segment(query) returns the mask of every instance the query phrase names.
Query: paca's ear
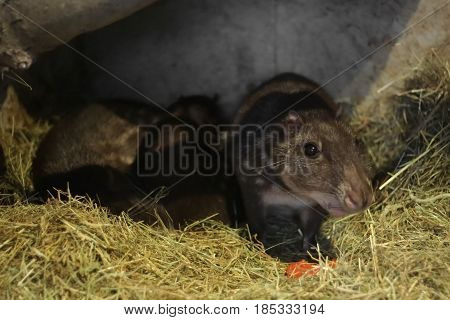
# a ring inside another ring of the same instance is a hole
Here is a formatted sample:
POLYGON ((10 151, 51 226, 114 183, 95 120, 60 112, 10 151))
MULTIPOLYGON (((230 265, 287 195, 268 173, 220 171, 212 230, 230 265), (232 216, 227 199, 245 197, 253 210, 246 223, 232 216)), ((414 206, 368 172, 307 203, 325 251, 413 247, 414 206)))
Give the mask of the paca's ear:
POLYGON ((303 124, 303 121, 300 115, 295 111, 289 111, 289 112, 285 117, 282 122, 285 130, 285 133, 287 133, 287 136, 293 137, 300 129, 303 124))
POLYGON ((289 111, 289 113, 288 113, 283 121, 283 122, 286 127, 290 127, 295 126, 299 127, 304 124, 303 123, 303 122, 300 115, 295 111, 289 111))

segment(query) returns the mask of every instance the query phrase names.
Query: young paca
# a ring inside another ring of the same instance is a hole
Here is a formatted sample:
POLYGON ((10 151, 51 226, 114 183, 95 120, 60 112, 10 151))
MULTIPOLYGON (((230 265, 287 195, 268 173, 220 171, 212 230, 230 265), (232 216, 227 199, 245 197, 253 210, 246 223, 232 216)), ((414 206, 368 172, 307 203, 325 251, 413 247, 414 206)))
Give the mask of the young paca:
MULTIPOLYGON (((69 189, 72 195, 88 196, 115 213, 126 211, 135 219, 151 223, 155 221, 152 204, 145 198, 149 193, 161 187, 170 187, 167 193, 156 208, 164 221, 177 226, 218 213, 221 220, 228 223, 229 205, 226 189, 227 180, 212 176, 204 177, 196 173, 187 176, 170 174, 164 175, 159 173, 147 176, 139 165, 145 162, 144 156, 151 156, 157 152, 168 155, 178 152, 181 141, 201 124, 217 122, 217 107, 214 100, 201 96, 193 96, 180 99, 168 108, 176 117, 169 115, 153 106, 138 103, 114 101, 88 104, 80 111, 64 118, 53 127, 41 143, 33 164, 33 179, 36 190, 45 198, 61 190, 65 191, 69 189), (145 131, 141 128, 159 128, 164 125, 171 127, 179 126, 180 130, 156 146, 145 147, 141 145, 145 131)), ((159 166, 170 166, 180 158, 167 157, 164 163, 152 164, 159 166)), ((157 172, 160 168, 152 167, 150 171, 157 172)), ((196 159, 187 159, 194 164, 196 159)))
POLYGON ((239 151, 235 160, 246 216, 250 229, 272 254, 284 260, 294 260, 308 256, 307 251, 315 247, 320 226, 327 216, 341 216, 362 211, 370 205, 372 198, 372 190, 366 167, 351 131, 337 119, 338 109, 329 95, 315 83, 295 74, 282 74, 263 84, 247 97, 234 122, 241 125, 241 131, 235 142, 239 144, 239 151))

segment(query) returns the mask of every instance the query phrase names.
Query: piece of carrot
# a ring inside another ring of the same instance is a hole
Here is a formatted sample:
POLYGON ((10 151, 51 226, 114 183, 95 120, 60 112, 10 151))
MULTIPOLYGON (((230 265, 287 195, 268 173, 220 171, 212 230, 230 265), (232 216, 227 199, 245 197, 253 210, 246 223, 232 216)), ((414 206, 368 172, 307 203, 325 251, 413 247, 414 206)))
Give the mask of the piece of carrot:
MULTIPOLYGON (((311 263, 303 259, 299 261, 289 264, 286 270, 286 276, 292 278, 299 278, 303 276, 311 276, 316 275, 319 271, 321 267, 320 265, 315 263, 311 263)), ((336 262, 335 260, 331 260, 327 262, 327 266, 333 268, 337 267, 336 266, 336 262)))

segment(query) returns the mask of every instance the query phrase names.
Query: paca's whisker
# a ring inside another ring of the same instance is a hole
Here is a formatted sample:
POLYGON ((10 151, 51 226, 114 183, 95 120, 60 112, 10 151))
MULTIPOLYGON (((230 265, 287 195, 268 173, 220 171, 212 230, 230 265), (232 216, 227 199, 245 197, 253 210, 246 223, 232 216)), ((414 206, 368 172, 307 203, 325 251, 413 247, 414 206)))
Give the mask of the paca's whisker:
POLYGON ((270 163, 266 165, 258 167, 253 168, 254 172, 255 171, 266 168, 270 167, 274 167, 275 168, 280 166, 286 163, 286 160, 283 160, 281 161, 270 163))

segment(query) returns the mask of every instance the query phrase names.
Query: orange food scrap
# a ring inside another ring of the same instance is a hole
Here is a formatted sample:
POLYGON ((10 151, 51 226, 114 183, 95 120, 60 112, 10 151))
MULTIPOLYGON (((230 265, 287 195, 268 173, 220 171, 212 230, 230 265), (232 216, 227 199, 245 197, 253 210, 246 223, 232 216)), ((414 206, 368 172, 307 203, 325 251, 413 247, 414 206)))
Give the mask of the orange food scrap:
MULTIPOLYGON (((299 278, 303 276, 311 276, 315 275, 319 272, 321 267, 319 264, 307 262, 307 261, 303 259, 299 261, 289 264, 286 270, 286 276, 292 278, 299 278)), ((336 266, 336 260, 332 260, 327 262, 327 266, 331 268, 335 268, 336 266)))

